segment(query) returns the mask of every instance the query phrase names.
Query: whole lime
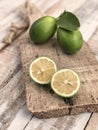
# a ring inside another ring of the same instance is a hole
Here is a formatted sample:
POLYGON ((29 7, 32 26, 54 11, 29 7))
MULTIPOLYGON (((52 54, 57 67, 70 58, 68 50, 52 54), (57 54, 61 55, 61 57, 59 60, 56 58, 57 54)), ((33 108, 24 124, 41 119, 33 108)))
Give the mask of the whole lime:
POLYGON ((73 54, 80 50, 83 44, 83 40, 81 32, 79 30, 71 31, 65 30, 61 28, 58 28, 57 33, 57 39, 60 46, 64 51, 65 53, 69 54, 73 54))
POLYGON ((54 34, 56 30, 57 27, 56 20, 57 22, 56 18, 49 16, 44 16, 40 18, 34 22, 31 26, 30 30, 29 31, 29 35, 32 41, 33 40, 35 43, 40 44, 47 42, 54 34))

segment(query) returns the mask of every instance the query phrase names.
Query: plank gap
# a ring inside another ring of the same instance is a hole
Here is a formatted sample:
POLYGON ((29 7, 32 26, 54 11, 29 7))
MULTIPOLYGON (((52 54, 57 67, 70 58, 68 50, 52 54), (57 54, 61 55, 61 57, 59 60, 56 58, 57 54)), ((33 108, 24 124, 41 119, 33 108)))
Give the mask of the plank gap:
POLYGON ((84 128, 84 130, 86 130, 87 127, 93 114, 93 112, 92 112, 84 128))

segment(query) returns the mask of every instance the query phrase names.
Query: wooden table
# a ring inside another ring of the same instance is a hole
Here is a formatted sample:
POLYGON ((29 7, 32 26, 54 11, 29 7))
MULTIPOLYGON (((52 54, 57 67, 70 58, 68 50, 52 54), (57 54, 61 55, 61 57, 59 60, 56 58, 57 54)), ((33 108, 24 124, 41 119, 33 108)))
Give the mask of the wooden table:
MULTIPOLYGON (((25 96, 25 87, 23 86, 21 64, 19 51, 17 45, 13 44, 8 47, 1 52, 0 53, 0 130, 53 130, 98 130, 98 113, 83 113, 78 115, 66 116, 57 118, 43 119, 39 119, 33 116, 33 114, 28 111, 26 107, 25 96)), ((84 0, 39 0, 32 0, 33 3, 43 12, 49 15, 51 15, 57 17, 60 13, 64 11, 65 9, 73 12, 79 17, 81 24, 81 25, 80 29, 83 35, 84 39, 89 45, 94 53, 95 56, 98 61, 98 0, 88 0, 90 1, 84 0)), ((2 39, 7 33, 9 27, 12 22, 14 22, 17 24, 22 20, 20 19, 19 14, 18 7, 26 1, 24 0, 1 0, 0 3, 0 43, 2 39)))

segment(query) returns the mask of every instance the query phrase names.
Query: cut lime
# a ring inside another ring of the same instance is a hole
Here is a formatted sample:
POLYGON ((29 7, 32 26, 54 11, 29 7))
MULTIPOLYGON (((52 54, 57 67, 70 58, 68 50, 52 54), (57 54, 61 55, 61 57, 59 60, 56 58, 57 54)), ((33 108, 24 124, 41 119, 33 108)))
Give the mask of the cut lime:
POLYGON ((67 98, 74 96, 78 91, 80 86, 80 81, 78 75, 73 71, 69 69, 63 69, 61 70, 60 70, 53 75, 51 82, 51 86, 53 90, 57 95, 67 98))
POLYGON ((30 64, 29 72, 32 79, 36 82, 40 84, 47 84, 51 82, 51 79, 53 75, 57 70, 57 69, 56 65, 54 61, 47 57, 40 57, 36 59, 30 64))

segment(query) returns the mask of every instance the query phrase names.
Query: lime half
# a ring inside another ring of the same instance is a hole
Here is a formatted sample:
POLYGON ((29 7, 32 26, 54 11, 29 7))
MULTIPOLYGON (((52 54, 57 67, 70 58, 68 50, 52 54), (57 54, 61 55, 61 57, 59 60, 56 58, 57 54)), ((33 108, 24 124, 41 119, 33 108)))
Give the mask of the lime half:
POLYGON ((56 65, 54 61, 47 57, 40 57, 36 59, 30 64, 29 71, 31 78, 36 82, 40 84, 47 84, 51 82, 51 79, 53 75, 57 70, 57 69, 56 65))
POLYGON ((59 71, 54 74, 51 81, 51 86, 53 90, 57 95, 68 98, 74 96, 78 91, 80 87, 80 83, 79 76, 73 71, 69 69, 63 69, 59 71))

